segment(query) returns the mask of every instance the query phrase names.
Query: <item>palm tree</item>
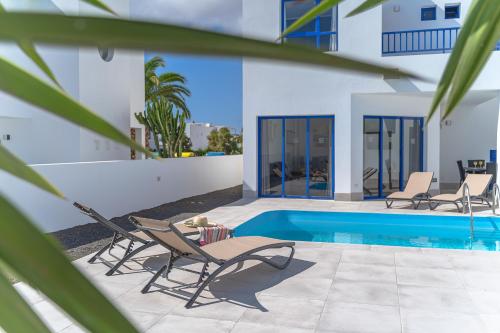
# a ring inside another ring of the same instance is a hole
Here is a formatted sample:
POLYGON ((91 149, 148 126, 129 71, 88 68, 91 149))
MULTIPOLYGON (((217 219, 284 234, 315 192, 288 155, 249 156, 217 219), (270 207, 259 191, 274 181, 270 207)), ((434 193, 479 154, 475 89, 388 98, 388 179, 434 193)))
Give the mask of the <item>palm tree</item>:
POLYGON ((187 81, 185 77, 180 74, 173 72, 166 72, 159 75, 157 73, 157 69, 165 67, 165 60, 157 55, 145 63, 145 100, 147 104, 156 101, 159 97, 163 97, 174 105, 178 109, 180 110, 185 119, 189 119, 191 116, 190 112, 186 104, 185 98, 191 96, 190 90, 185 86, 187 81))

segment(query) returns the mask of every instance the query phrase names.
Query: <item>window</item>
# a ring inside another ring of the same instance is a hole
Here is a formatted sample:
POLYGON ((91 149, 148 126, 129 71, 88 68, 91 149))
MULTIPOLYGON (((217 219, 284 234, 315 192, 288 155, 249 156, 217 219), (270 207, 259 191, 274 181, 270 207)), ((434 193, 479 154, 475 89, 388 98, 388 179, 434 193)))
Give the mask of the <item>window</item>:
MULTIPOLYGON (((316 48, 326 51, 337 51, 337 12, 336 8, 326 11, 307 24, 287 36, 285 42, 316 48)), ((322 0, 282 0, 282 31, 283 31, 320 2, 322 0)))
POLYGON ((445 19, 456 19, 460 17, 460 6, 459 4, 457 5, 446 5, 445 8, 445 19))
POLYGON ((421 8, 421 21, 425 21, 436 20, 436 8, 435 6, 433 7, 427 7, 421 8))

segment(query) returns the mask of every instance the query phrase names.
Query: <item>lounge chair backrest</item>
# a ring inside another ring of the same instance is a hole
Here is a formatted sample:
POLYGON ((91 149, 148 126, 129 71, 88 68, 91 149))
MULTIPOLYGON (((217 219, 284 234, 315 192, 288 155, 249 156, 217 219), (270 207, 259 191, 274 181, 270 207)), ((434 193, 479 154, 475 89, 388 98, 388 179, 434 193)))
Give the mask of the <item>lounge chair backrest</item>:
POLYGON ((83 214, 87 215, 100 224, 114 232, 122 236, 131 240, 138 241, 142 242, 142 240, 121 227, 105 218, 94 210, 88 207, 77 202, 74 202, 73 205, 80 210, 83 214))
POLYGON ((167 221, 162 221, 134 216, 129 219, 146 233, 159 243, 170 249, 173 249, 184 254, 200 254, 197 246, 176 230, 174 232, 174 227, 167 221))
POLYGON ((433 172, 414 172, 410 174, 408 181, 404 190, 404 192, 416 194, 424 193, 428 193, 432 180, 433 176, 433 172))
MULTIPOLYGON (((492 174, 468 174, 465 179, 464 184, 468 185, 471 196, 481 196, 487 189, 492 178, 492 174)), ((457 195, 463 195, 463 189, 464 185, 462 185, 457 192, 457 195)))

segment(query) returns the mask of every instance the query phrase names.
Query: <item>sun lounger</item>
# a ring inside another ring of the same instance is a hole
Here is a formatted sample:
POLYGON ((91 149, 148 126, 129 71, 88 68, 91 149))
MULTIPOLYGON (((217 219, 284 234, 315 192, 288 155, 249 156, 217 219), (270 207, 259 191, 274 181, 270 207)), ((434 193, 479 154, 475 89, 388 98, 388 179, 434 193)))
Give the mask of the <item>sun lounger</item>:
POLYGON ((492 175, 488 174, 468 174, 464 182, 459 189, 455 194, 441 194, 430 198, 430 207, 432 211, 441 204, 448 203, 454 204, 457 208, 458 212, 461 210, 459 204, 464 204, 464 184, 467 184, 469 189, 471 199, 473 203, 484 204, 486 203, 490 208, 491 205, 485 194, 486 193, 492 178, 492 175))
POLYGON ((387 196, 386 201, 386 205, 389 209, 395 201, 410 201, 414 209, 417 209, 422 200, 428 200, 430 196, 429 191, 431 184, 433 176, 433 172, 413 172, 410 176, 403 192, 395 192, 387 196))
MULTIPOLYGON (((140 252, 156 244, 157 243, 142 231, 127 231, 115 223, 105 218, 94 210, 77 202, 74 202, 74 206, 80 210, 83 214, 87 215, 100 224, 113 232, 113 237, 111 241, 97 252, 93 257, 88 260, 89 263, 92 263, 99 259, 111 269, 105 274, 110 276, 121 266, 128 260, 140 252), (111 251, 116 246, 125 250, 125 252, 121 259, 114 266, 100 256, 106 251, 111 251), (128 246, 124 247, 118 243, 124 240, 129 241, 128 246), (134 249, 137 243, 141 245, 134 249)), ((197 233, 197 229, 194 229, 183 226, 179 226, 185 234, 193 233, 197 233)))
POLYGON ((212 281, 223 271, 234 264, 248 260, 256 260, 264 262, 278 269, 285 269, 293 259, 295 242, 285 241, 263 237, 242 237, 232 238, 212 243, 202 247, 198 246, 194 241, 186 237, 177 227, 178 225, 159 223, 160 221, 136 217, 130 217, 130 221, 134 223, 141 230, 153 239, 160 245, 168 249, 171 253, 169 260, 153 277, 146 285, 141 292, 146 293, 158 278, 163 274, 167 277, 175 261, 181 258, 187 258, 199 261, 204 264, 197 283, 197 289, 193 295, 185 305, 186 308, 190 308, 203 290, 212 281), (281 264, 256 253, 264 250, 290 247, 291 253, 285 262, 281 264), (209 264, 214 264, 219 267, 210 275, 207 270, 209 264), (204 276, 208 277, 203 282, 204 276))

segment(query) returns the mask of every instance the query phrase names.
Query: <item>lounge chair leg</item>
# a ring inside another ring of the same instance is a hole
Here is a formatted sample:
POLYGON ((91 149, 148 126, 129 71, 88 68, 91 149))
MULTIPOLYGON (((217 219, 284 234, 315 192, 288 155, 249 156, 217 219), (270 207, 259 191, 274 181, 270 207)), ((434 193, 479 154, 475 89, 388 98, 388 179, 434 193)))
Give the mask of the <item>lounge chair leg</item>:
POLYGON ((204 263, 203 267, 198 280, 197 285, 199 285, 203 280, 206 274, 207 269, 209 264, 208 263, 207 261, 206 263, 204 263))
POLYGON ((392 205, 394 201, 390 201, 390 202, 389 204, 389 200, 387 200, 385 201, 387 208, 391 208, 392 205))
POLYGON ((169 257, 167 264, 166 264, 152 277, 141 291, 141 293, 145 294, 146 293, 148 292, 150 288, 154 283, 165 271, 169 270, 171 261, 171 258, 169 257))
MULTIPOLYGON (((132 251, 127 251, 126 253, 118 263, 112 267, 109 271, 105 273, 105 275, 110 276, 115 273, 117 269, 132 257, 139 253, 140 252, 154 245, 156 245, 156 242, 152 241, 149 242, 143 245, 132 251)), ((130 249, 130 244, 129 247, 130 249)))
POLYGON ((111 247, 112 243, 110 241, 110 243, 106 245, 97 252, 93 257, 88 260, 88 263, 94 263, 96 259, 100 257, 101 253, 102 254, 111 247))
MULTIPOLYGON (((455 204, 457 208, 457 212, 460 213, 461 211, 461 210, 457 202, 454 202, 454 204, 455 204)), ((462 207, 464 208, 462 213, 465 213, 465 206, 462 207)))
POLYGON ((209 283, 213 280, 223 271, 237 262, 238 261, 229 261, 224 264, 218 268, 210 275, 208 277, 198 288, 193 295, 186 304, 185 307, 187 308, 191 308, 194 302, 209 283))
POLYGON ((111 253, 111 251, 114 247, 116 243, 121 239, 118 238, 120 238, 118 234, 115 232, 111 241, 109 249, 109 253, 111 253))
POLYGON ((413 202, 413 204, 415 210, 418 209, 419 206, 422 200, 419 200, 417 204, 415 206, 415 202, 411 201, 413 202))

